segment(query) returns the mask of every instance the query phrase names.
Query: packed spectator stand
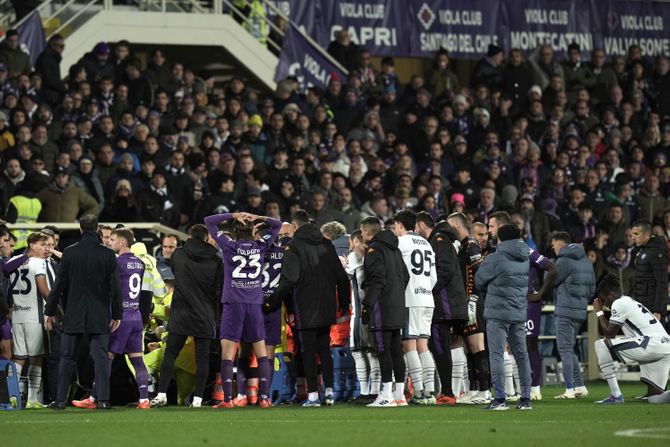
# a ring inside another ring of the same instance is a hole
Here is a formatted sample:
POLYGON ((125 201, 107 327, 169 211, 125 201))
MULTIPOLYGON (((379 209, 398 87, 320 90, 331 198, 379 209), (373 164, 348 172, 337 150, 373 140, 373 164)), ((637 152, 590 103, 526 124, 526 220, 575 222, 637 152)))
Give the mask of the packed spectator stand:
POLYGON ((102 222, 157 222, 182 230, 212 213, 239 210, 285 219, 300 206, 306 208, 318 225, 337 219, 351 232, 365 216, 386 220, 402 209, 426 210, 434 216, 463 210, 471 221, 487 222, 487 215, 496 210, 509 210, 532 246, 547 254, 550 231, 563 229, 584 245, 599 274, 628 269, 632 244, 630 225, 639 218, 652 220, 655 234, 670 237, 669 187, 670 107, 668 97, 670 62, 664 57, 648 60, 632 45, 626 57, 609 57, 601 50, 594 50, 590 61, 582 60, 580 47, 571 44, 566 59, 560 61, 546 45, 529 54, 490 45, 488 56, 477 63, 470 79, 458 79, 446 50, 437 52, 430 70, 402 80, 395 72, 393 58, 380 59, 380 66, 373 65, 370 52, 351 43, 344 31, 329 47, 330 54, 351 71, 345 86, 337 76, 331 77, 326 91, 311 87, 302 92, 296 79, 280 80, 274 93, 248 90, 242 78, 228 79, 222 94, 211 71, 184 66, 157 47, 145 67, 134 55, 131 42, 97 43, 61 80, 59 66, 65 40, 53 35, 33 68, 17 44, 18 36, 10 30, 0 49, 0 80, 2 84, 0 213, 9 223, 74 222, 83 212, 96 212, 102 222))

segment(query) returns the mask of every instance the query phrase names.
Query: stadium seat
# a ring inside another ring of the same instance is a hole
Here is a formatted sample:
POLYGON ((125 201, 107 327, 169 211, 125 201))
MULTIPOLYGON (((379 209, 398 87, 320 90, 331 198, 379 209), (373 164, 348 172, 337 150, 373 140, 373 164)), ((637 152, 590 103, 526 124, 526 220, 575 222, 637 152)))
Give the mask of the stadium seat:
POLYGON ((331 353, 333 360, 334 384, 334 396, 337 401, 346 401, 360 395, 360 385, 357 379, 354 360, 349 347, 336 347, 331 349, 331 353))
POLYGON ((275 353, 274 372, 270 388, 270 397, 274 405, 278 405, 282 403, 290 401, 294 393, 295 387, 294 374, 291 374, 290 368, 293 368, 293 363, 290 354, 286 352, 284 353, 275 353))
POLYGON ((542 360, 543 386, 560 385, 563 376, 559 373, 558 362, 556 357, 544 357, 542 360))
POLYGON ((0 357, 0 410, 18 410, 22 409, 22 405, 19 387, 19 381, 16 370, 15 365, 10 361, 0 357))

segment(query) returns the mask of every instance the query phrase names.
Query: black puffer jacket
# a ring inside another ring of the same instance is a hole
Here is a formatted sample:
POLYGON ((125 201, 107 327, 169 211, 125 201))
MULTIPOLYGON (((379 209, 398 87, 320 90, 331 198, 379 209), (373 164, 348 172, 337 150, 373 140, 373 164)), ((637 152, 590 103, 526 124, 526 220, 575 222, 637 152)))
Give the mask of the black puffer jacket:
POLYGON ((668 251, 666 242, 660 236, 652 236, 646 245, 640 248, 635 258, 635 275, 634 298, 653 312, 663 315, 667 314, 668 294, 668 251))
POLYGON ((218 311, 218 304, 221 294, 223 265, 217 254, 216 248, 203 241, 195 239, 188 239, 182 248, 178 248, 170 258, 171 267, 175 277, 175 287, 172 300, 168 326, 169 331, 176 334, 212 339, 216 337, 216 323, 218 311))
POLYGON ((369 325, 372 330, 380 330, 399 329, 403 327, 405 320, 405 290, 409 280, 409 274, 398 248, 398 238, 387 229, 377 234, 369 244, 364 261, 364 280, 362 287, 365 291, 364 304, 369 317, 369 325))
POLYGON ((432 321, 459 320, 467 321, 467 299, 458 256, 453 244, 458 238, 454 230, 447 221, 443 221, 434 227, 428 239, 436 255, 437 282, 433 290, 435 308, 432 321))
POLYGON ((264 306, 266 311, 275 309, 284 301, 289 312, 293 312, 297 329, 311 329, 333 325, 336 321, 337 306, 348 311, 350 300, 350 282, 332 243, 323 236, 315 224, 306 224, 298 229, 285 251, 283 259, 280 282, 274 294, 268 298, 264 306))

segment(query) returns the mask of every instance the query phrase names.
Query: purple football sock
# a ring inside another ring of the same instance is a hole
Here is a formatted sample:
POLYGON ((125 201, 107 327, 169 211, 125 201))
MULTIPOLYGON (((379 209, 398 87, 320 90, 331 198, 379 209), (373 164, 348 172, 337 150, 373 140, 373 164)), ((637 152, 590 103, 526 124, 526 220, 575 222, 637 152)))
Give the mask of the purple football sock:
POLYGON ((136 381, 138 385, 139 394, 140 400, 148 399, 148 380, 149 378, 145 363, 144 362, 142 357, 130 357, 130 361, 132 365, 135 370, 136 381))
POLYGON ((229 402, 232 397, 233 366, 232 360, 221 360, 221 366, 222 386, 224 394, 224 401, 229 402))
POLYGON ((239 358, 238 361, 238 365, 236 378, 237 384, 237 389, 238 395, 247 395, 247 370, 249 366, 249 358, 239 358))
POLYGON ((270 388, 271 386, 274 374, 274 365, 275 367, 274 361, 274 357, 272 358, 268 358, 268 363, 270 374, 268 383, 270 388))
POLYGON ((542 359, 539 350, 530 350, 528 353, 530 362, 532 379, 531 386, 541 386, 542 370, 541 372, 542 364, 542 359))
POLYGON ((269 362, 267 357, 258 358, 259 377, 260 381, 259 392, 261 399, 267 399, 269 394, 271 373, 269 362))

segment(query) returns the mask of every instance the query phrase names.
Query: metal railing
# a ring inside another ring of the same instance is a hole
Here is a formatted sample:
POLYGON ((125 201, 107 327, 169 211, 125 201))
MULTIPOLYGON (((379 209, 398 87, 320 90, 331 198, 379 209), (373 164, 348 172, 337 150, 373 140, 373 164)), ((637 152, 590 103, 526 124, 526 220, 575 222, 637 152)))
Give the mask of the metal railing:
MULTIPOLYGON (((189 236, 185 233, 159 223, 124 223, 124 227, 133 230, 143 230, 155 233, 159 236, 167 234, 174 234, 179 237, 180 240, 185 241, 189 236)), ((54 226, 60 230, 68 231, 69 230, 80 230, 80 225, 76 223, 44 222, 31 224, 27 223, 18 224, 6 223, 7 227, 11 230, 41 230, 48 226, 54 226)), ((106 225, 114 228, 117 224, 117 222, 100 222, 100 225, 106 225)))
POLYGON ((10 0, 0 0, 0 28, 6 30, 10 28, 11 24, 15 22, 16 16, 13 5, 12 5, 10 0))
MULTIPOLYGON (((299 25, 294 22, 287 16, 275 5, 267 0, 263 0, 265 6, 273 12, 277 16, 282 18, 308 41, 312 45, 317 49, 317 51, 333 65, 339 69, 346 75, 348 75, 348 70, 344 67, 325 50, 310 36, 299 25)), ((285 33, 281 30, 278 30, 282 39, 285 33)), ((271 21, 267 22, 271 24, 271 21)))
MULTIPOLYGON (((124 9, 135 9, 139 11, 171 13, 219 14, 230 13, 248 30, 254 29, 252 21, 245 13, 235 6, 231 0, 136 0, 129 5, 127 1, 121 4, 112 0, 43 0, 36 9, 42 21, 47 27, 46 32, 47 38, 57 33, 67 34, 67 29, 75 29, 86 21, 96 13, 103 10, 124 9)), ((303 36, 325 58, 344 73, 348 75, 348 71, 301 28, 272 3, 267 0, 262 1, 267 11, 271 11, 275 17, 280 17, 285 20, 287 24, 303 36)), ((16 28, 30 17, 24 17, 20 22, 12 23, 14 16, 10 0, 0 0, 0 26, 16 28), (9 13, 4 14, 4 8, 8 8, 9 13)), ((272 19, 266 17, 267 28, 278 35, 283 40, 285 33, 272 19)), ((281 45, 271 39, 268 32, 264 39, 269 49, 277 53, 281 52, 281 45)), ((3 35, 0 40, 4 39, 3 35)))
MULTIPOLYGON (((248 30, 253 28, 253 24, 251 20, 244 12, 239 9, 229 0, 221 0, 221 2, 215 1, 215 5, 225 5, 232 13, 233 11, 235 17, 241 19, 243 23, 242 27, 248 26, 248 30)), ((284 32, 274 23, 270 20, 265 20, 269 28, 279 33, 283 40, 284 32)), ((273 48, 277 51, 281 51, 281 46, 277 44, 272 40, 268 34, 265 38, 265 40, 269 46, 273 48)), ((214 13, 218 13, 222 12, 215 8, 214 13)), ((270 5, 268 2, 263 1, 268 5, 270 5)))

